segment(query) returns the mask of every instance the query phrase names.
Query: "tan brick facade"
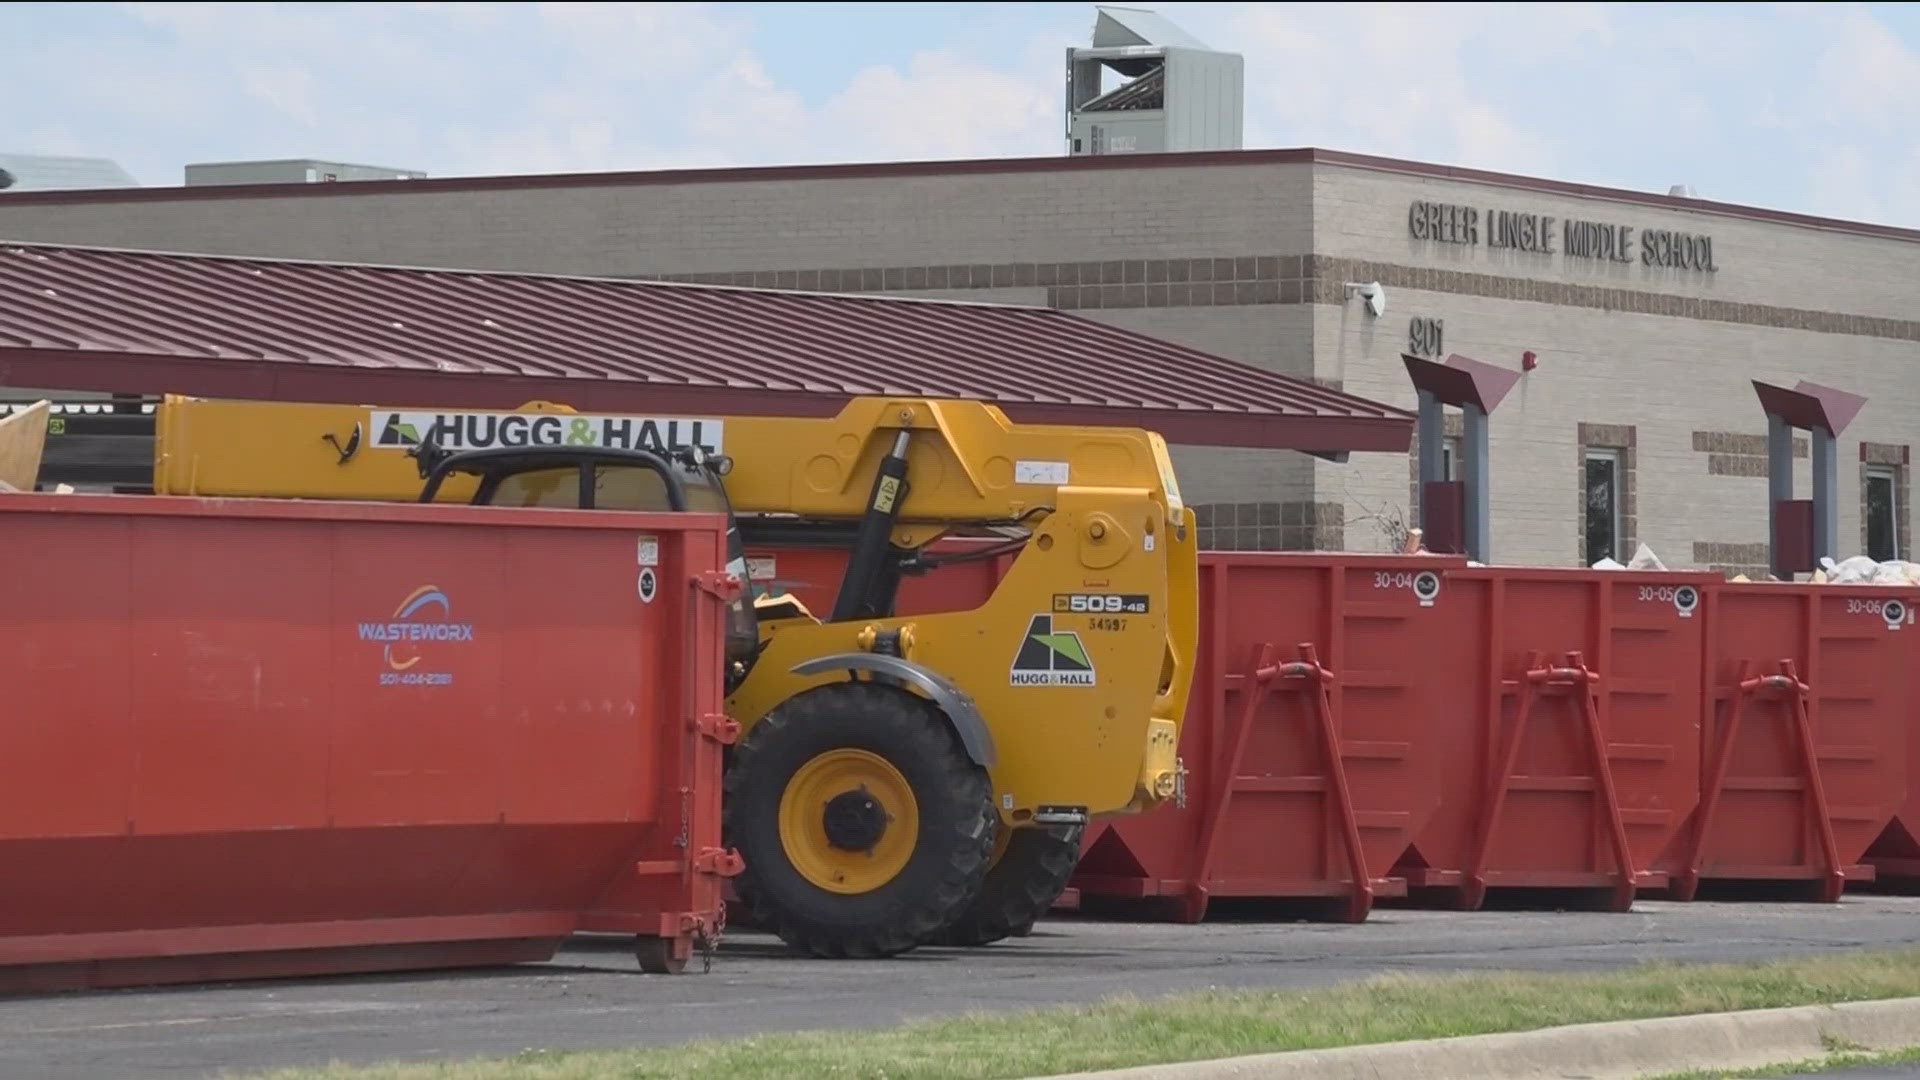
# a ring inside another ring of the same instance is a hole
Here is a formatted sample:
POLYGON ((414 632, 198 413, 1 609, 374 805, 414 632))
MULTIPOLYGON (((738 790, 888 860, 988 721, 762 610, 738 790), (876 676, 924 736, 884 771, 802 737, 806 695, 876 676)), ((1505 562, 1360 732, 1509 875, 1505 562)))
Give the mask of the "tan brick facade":
MULTIPOLYGON (((1841 537, 1865 539, 1862 507, 1870 468, 1897 470, 1900 549, 1909 551, 1912 512, 1905 449, 1920 439, 1919 237, 1846 223, 1793 221, 1731 207, 1306 152, 1196 155, 1152 168, 1116 161, 751 173, 364 189, 67 202, 22 197, 0 202, 0 238, 359 261, 710 281, 753 286, 1044 303, 1410 409, 1416 402, 1398 355, 1409 348, 1410 319, 1444 320, 1446 350, 1517 370, 1527 352, 1538 360, 1492 416, 1493 558, 1503 561, 1576 566, 1583 556, 1582 490, 1572 467, 1593 446, 1624 450, 1624 532, 1668 563, 1753 572, 1766 561, 1765 424, 1750 381, 1817 381, 1871 398, 1840 443, 1863 471, 1841 491, 1841 537), (1712 272, 1494 246, 1485 227, 1494 212, 1712 237, 1712 272), (1473 245, 1415 235, 1410 208, 1419 202, 1474 208, 1484 232, 1473 245), (1388 290, 1387 314, 1375 319, 1347 296, 1347 282, 1378 281, 1388 290)), ((1176 469, 1210 547, 1388 549, 1418 513, 1412 463, 1375 453, 1340 464, 1287 452, 1175 447, 1176 469)), ((1803 440, 1796 450, 1796 492, 1805 497, 1811 478, 1803 440)))

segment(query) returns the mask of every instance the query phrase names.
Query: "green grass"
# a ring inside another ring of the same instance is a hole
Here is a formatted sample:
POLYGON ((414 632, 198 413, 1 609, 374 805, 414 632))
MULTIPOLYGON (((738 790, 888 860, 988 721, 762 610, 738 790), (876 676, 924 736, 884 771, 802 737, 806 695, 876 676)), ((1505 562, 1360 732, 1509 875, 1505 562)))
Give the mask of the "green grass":
POLYGON ((1909 1049, 1884 1053, 1843 1052, 1831 1054, 1822 1058, 1744 1070, 1698 1071, 1668 1074, 1652 1080, 1736 1080, 1821 1074, 1842 1069, 1920 1063, 1920 1046, 1909 1049))
POLYGON ((530 1052, 506 1059, 381 1066, 283 1070, 255 1075, 263 1080, 646 1080, 695 1076, 774 1080, 805 1076, 881 1080, 992 1080, 1267 1052, 1536 1029, 1557 1025, 1813 1004, 1920 996, 1920 951, 1854 953, 1824 958, 1745 965, 1649 965, 1600 975, 1576 976, 1506 973, 1437 977, 1381 977, 1341 987, 1304 992, 1213 992, 1145 1002, 1121 997, 1099 1004, 1006 1015, 976 1015, 925 1021, 871 1033, 803 1033, 706 1042, 671 1049, 584 1053, 530 1052))

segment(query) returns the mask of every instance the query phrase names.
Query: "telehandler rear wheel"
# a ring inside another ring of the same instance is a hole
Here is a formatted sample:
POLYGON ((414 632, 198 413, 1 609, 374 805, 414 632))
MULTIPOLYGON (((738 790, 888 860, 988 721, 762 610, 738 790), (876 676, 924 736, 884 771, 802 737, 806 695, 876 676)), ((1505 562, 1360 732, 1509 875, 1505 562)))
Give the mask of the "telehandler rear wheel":
POLYGON ((984 946, 1010 936, 1024 936, 1064 893, 1080 859, 1083 825, 1018 828, 1004 834, 998 859, 989 870, 980 893, 961 916, 935 934, 927 944, 967 947, 984 946))
POLYGON ((823 957, 883 957, 909 950, 964 911, 983 885, 998 826, 987 773, 968 759, 946 719, 929 703, 898 688, 870 683, 839 683, 802 692, 764 716, 738 746, 725 784, 725 843, 738 850, 746 865, 734 886, 756 922, 771 928, 792 947, 823 957))

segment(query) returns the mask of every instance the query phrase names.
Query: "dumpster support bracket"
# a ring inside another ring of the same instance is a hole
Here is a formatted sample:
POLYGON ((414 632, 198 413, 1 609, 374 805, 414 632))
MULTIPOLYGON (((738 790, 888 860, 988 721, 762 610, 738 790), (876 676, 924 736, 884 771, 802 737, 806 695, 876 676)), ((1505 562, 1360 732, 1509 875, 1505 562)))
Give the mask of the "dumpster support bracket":
POLYGON ((722 877, 733 877, 742 872, 744 865, 742 857, 733 849, 713 847, 701 849, 695 856, 694 867, 697 872, 722 877))
POLYGON ((702 737, 724 746, 736 744, 740 733, 740 725, 726 715, 709 713, 699 715, 693 719, 691 726, 702 737))
POLYGON ((1272 643, 1257 645, 1246 673, 1239 680, 1242 696, 1238 719, 1233 729, 1227 761, 1216 764, 1221 778, 1202 823, 1195 866, 1184 907, 1184 920, 1195 923, 1203 919, 1210 900, 1208 884, 1219 831, 1227 815, 1250 732, 1265 698, 1282 682, 1281 690, 1305 694, 1315 715, 1314 725, 1325 768, 1327 804, 1336 818, 1352 881, 1345 916, 1348 922, 1363 922, 1371 911, 1377 887, 1369 875, 1347 778, 1329 690, 1335 674, 1320 663, 1314 644, 1300 643, 1296 661, 1275 662, 1272 643))
POLYGON ((1743 661, 1728 706, 1726 723, 1716 742, 1711 767, 1703 793, 1688 860, 1673 884, 1672 895, 1682 901, 1694 899, 1701 879, 1706 839, 1727 783, 1732 752, 1749 708, 1761 697, 1785 698, 1791 711, 1790 732, 1794 742, 1806 797, 1803 803, 1811 817, 1822 860, 1818 882, 1822 902, 1838 902, 1845 888, 1848 873, 1839 854, 1807 706, 1812 687, 1798 678, 1795 662, 1781 659, 1777 673, 1754 676, 1752 660, 1743 661))
POLYGON ((1484 902, 1487 886, 1485 871, 1491 843, 1513 781, 1519 749, 1536 708, 1543 700, 1556 695, 1575 695, 1593 766, 1594 794, 1605 817, 1608 841, 1616 863, 1611 909, 1623 913, 1631 908, 1638 884, 1610 762, 1610 754, 1597 703, 1601 674, 1587 667, 1580 652, 1568 652, 1561 667, 1547 665, 1539 651, 1530 654, 1520 684, 1513 724, 1503 735, 1462 877, 1460 907, 1476 911, 1484 902))

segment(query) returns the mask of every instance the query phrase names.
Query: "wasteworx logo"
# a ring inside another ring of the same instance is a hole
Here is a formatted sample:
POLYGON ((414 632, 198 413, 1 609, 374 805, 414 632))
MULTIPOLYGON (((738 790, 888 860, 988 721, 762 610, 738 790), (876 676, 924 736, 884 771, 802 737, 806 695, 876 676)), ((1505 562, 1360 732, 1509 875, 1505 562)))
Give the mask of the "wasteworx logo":
POLYGON ((1095 668, 1078 634, 1071 631, 1054 631, 1052 615, 1034 615, 1011 669, 1011 684, 1015 686, 1075 686, 1090 687, 1095 685, 1095 668))
POLYGON ((473 640, 473 625, 451 621, 450 603, 445 593, 429 584, 416 590, 396 608, 392 621, 379 623, 359 623, 358 634, 360 641, 382 643, 386 670, 380 674, 380 685, 449 685, 454 680, 451 673, 418 670, 425 656, 421 650, 421 643, 469 642, 473 640))

